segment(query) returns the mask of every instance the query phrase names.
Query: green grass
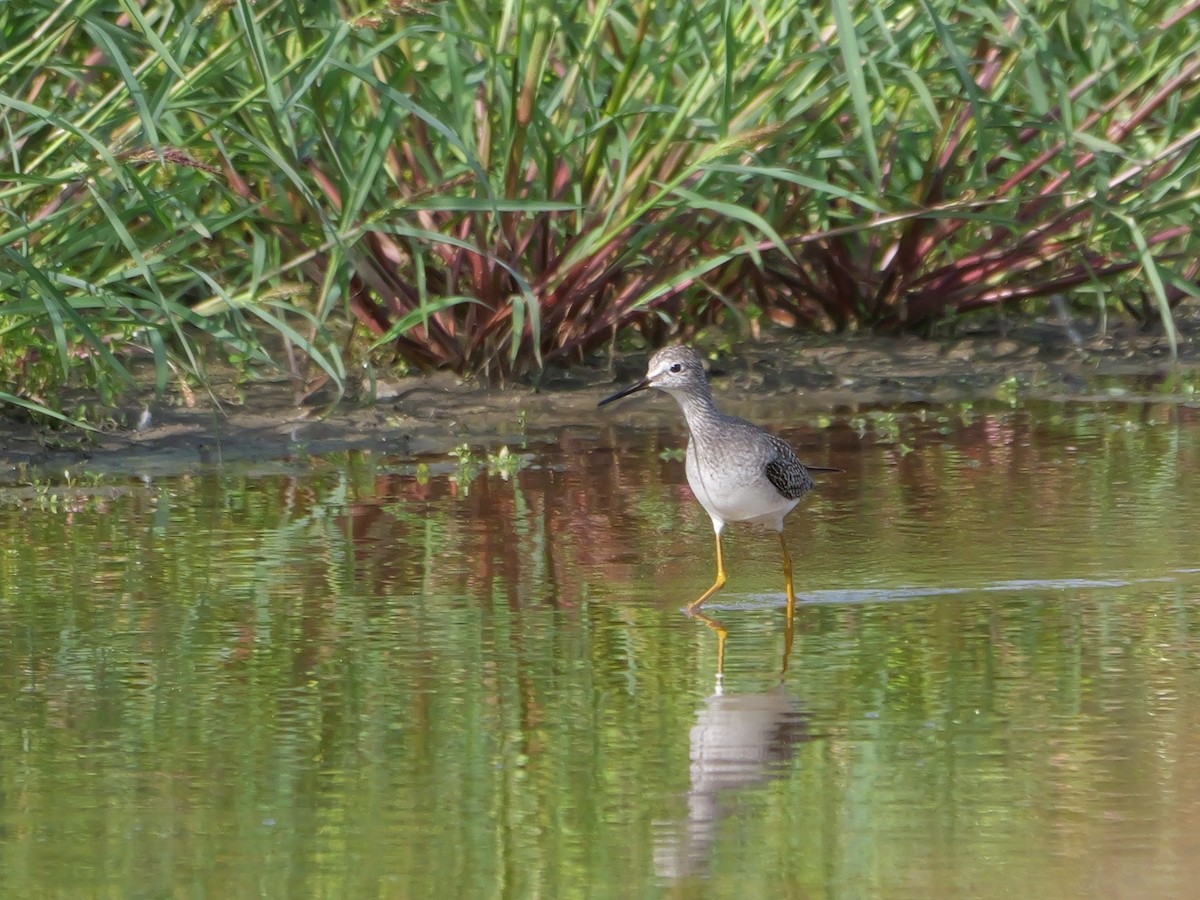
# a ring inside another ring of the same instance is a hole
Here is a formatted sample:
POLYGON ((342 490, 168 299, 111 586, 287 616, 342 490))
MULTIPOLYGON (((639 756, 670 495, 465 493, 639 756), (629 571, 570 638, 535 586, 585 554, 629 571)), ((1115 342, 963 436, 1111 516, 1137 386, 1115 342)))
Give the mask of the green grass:
POLYGON ((86 379, 108 393, 150 377, 161 390, 173 379, 202 380, 207 360, 224 357, 252 371, 281 367, 302 385, 320 377, 343 385, 351 365, 399 363, 507 378, 584 355, 632 328, 653 342, 725 317, 766 317, 804 329, 925 329, 973 310, 1002 306, 1033 310, 1038 299, 1061 294, 1090 309, 1152 310, 1173 340, 1172 309, 1197 293, 1200 254, 1192 231, 1200 200, 1200 3, 989 3, 836 1, 824 8, 775 0, 695 5, 599 0, 589 6, 517 2, 182 3, 32 2, 0 5, 0 364, 0 400, 56 409, 62 384, 86 379))

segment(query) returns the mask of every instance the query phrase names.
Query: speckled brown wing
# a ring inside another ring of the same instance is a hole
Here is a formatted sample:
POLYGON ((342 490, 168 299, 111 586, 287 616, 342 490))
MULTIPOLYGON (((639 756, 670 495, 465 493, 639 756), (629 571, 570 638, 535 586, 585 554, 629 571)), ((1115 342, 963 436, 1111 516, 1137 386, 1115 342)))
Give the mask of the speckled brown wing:
POLYGON ((775 453, 767 462, 764 469, 766 477, 781 495, 788 499, 799 499, 814 487, 814 482, 808 470, 799 460, 792 449, 783 441, 772 436, 772 443, 775 453))

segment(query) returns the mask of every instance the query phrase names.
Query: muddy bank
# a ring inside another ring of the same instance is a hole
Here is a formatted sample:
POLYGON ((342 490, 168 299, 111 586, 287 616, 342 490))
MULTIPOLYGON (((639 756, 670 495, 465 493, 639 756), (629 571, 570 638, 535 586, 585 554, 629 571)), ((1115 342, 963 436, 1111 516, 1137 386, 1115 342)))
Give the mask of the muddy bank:
MULTIPOLYGON (((8 416, 0 422, 0 483, 99 475, 158 477, 220 465, 251 465, 256 469, 295 466, 318 454, 357 449, 407 456, 442 454, 463 443, 490 446, 551 439, 562 428, 600 429, 616 423, 677 422, 676 406, 644 397, 598 412, 596 401, 643 374, 646 355, 633 354, 545 372, 538 383, 499 389, 478 387, 445 373, 356 384, 340 402, 320 393, 299 404, 288 381, 238 386, 215 377, 211 397, 197 391, 190 404, 176 392, 164 398, 133 397, 111 412, 109 429, 100 434, 41 428, 8 416)), ((934 341, 915 338, 779 336, 757 343, 744 342, 719 357, 712 370, 714 389, 724 410, 774 423, 803 423, 820 417, 904 404, 941 404, 989 398, 1144 400, 1200 405, 1200 315, 1183 320, 1179 360, 1172 364, 1164 335, 1120 322, 1103 334, 1094 326, 1032 323, 934 341)))

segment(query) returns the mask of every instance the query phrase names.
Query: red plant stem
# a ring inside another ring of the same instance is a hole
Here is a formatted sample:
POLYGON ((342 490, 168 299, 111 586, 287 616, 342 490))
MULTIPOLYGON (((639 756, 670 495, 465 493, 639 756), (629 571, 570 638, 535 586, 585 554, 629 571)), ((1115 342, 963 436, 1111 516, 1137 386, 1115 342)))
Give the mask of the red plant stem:
MULTIPOLYGON (((1179 73, 1143 103, 1130 118, 1109 128, 1105 136, 1114 143, 1122 140, 1182 87, 1194 79, 1200 70, 1200 58, 1189 61, 1179 73)), ((1040 154, 991 192, 993 197, 1007 196, 1063 152, 1067 147, 1065 138, 1040 154)), ((934 246, 947 240, 969 223, 961 220, 944 220, 944 224, 926 237, 917 251, 917 259, 931 252, 934 246)), ((1071 174, 1094 162, 1096 155, 1094 151, 1085 151, 1073 159, 1071 166, 1042 187, 1040 193, 1045 197, 1056 193, 1071 174)), ((1137 85, 1131 85, 1084 119, 1078 130, 1086 131, 1121 106, 1136 89, 1137 85)), ((1041 213, 1049 200, 1033 200, 1021 208, 1018 218, 1023 222, 1041 213)), ((1103 72, 1091 74, 1072 89, 1069 96, 1075 100, 1102 76, 1103 72)), ((1018 135, 1018 144, 1028 143, 1040 130, 1030 125, 1018 135)), ((1002 155, 987 164, 987 171, 991 173, 1005 163, 1002 155)), ((998 245, 1006 236, 999 234, 983 246, 985 251, 998 245)), ((1043 121, 1057 115, 1057 108, 1043 115, 1043 121)), ((1200 0, 1196 0, 1191 6, 1200 6, 1200 0)))
MULTIPOLYGON (((936 273, 931 273, 921 291, 908 299, 909 322, 926 320, 951 306, 964 310, 973 308, 972 301, 956 300, 965 290, 970 289, 1002 271, 1011 276, 1035 269, 1071 251, 1070 244, 1042 244, 1037 255, 1019 248, 990 261, 990 265, 962 271, 956 264, 948 274, 954 277, 938 282, 936 273)), ((1142 266, 1140 259, 1117 262, 1090 261, 1086 266, 1079 264, 1051 281, 1019 288, 994 289, 977 295, 994 299, 981 304, 1025 296, 1045 296, 1095 279, 1099 272, 1101 277, 1108 277, 1142 266)), ((1147 246, 1154 247, 1191 235, 1191 229, 1186 226, 1172 226, 1147 237, 1147 246)))
POLYGON ((1200 10, 1200 0, 1193 0, 1193 2, 1177 10, 1164 20, 1160 27, 1164 31, 1174 27, 1177 23, 1182 21, 1194 11, 1200 10))

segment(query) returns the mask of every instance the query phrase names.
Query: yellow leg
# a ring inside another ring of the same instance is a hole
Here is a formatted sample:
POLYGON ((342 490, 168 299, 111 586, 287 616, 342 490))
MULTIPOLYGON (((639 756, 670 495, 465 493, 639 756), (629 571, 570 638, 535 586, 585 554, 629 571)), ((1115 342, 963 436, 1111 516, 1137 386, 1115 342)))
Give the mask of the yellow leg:
POLYGON ((793 583, 793 570, 783 531, 779 531, 779 536, 783 557, 783 565, 786 582, 787 600, 787 610, 785 630, 785 644, 783 658, 782 672, 786 674, 794 637, 794 617, 796 600, 793 583))
POLYGON ((688 606, 688 612, 694 612, 706 601, 723 587, 728 582, 724 564, 721 534, 718 530, 716 534, 716 553, 717 571, 715 583, 702 595, 688 606))
POLYGON ((783 566, 786 582, 787 604, 787 619, 789 623, 793 621, 796 598, 793 583, 793 569, 784 534, 781 530, 779 536, 783 560, 783 566))

